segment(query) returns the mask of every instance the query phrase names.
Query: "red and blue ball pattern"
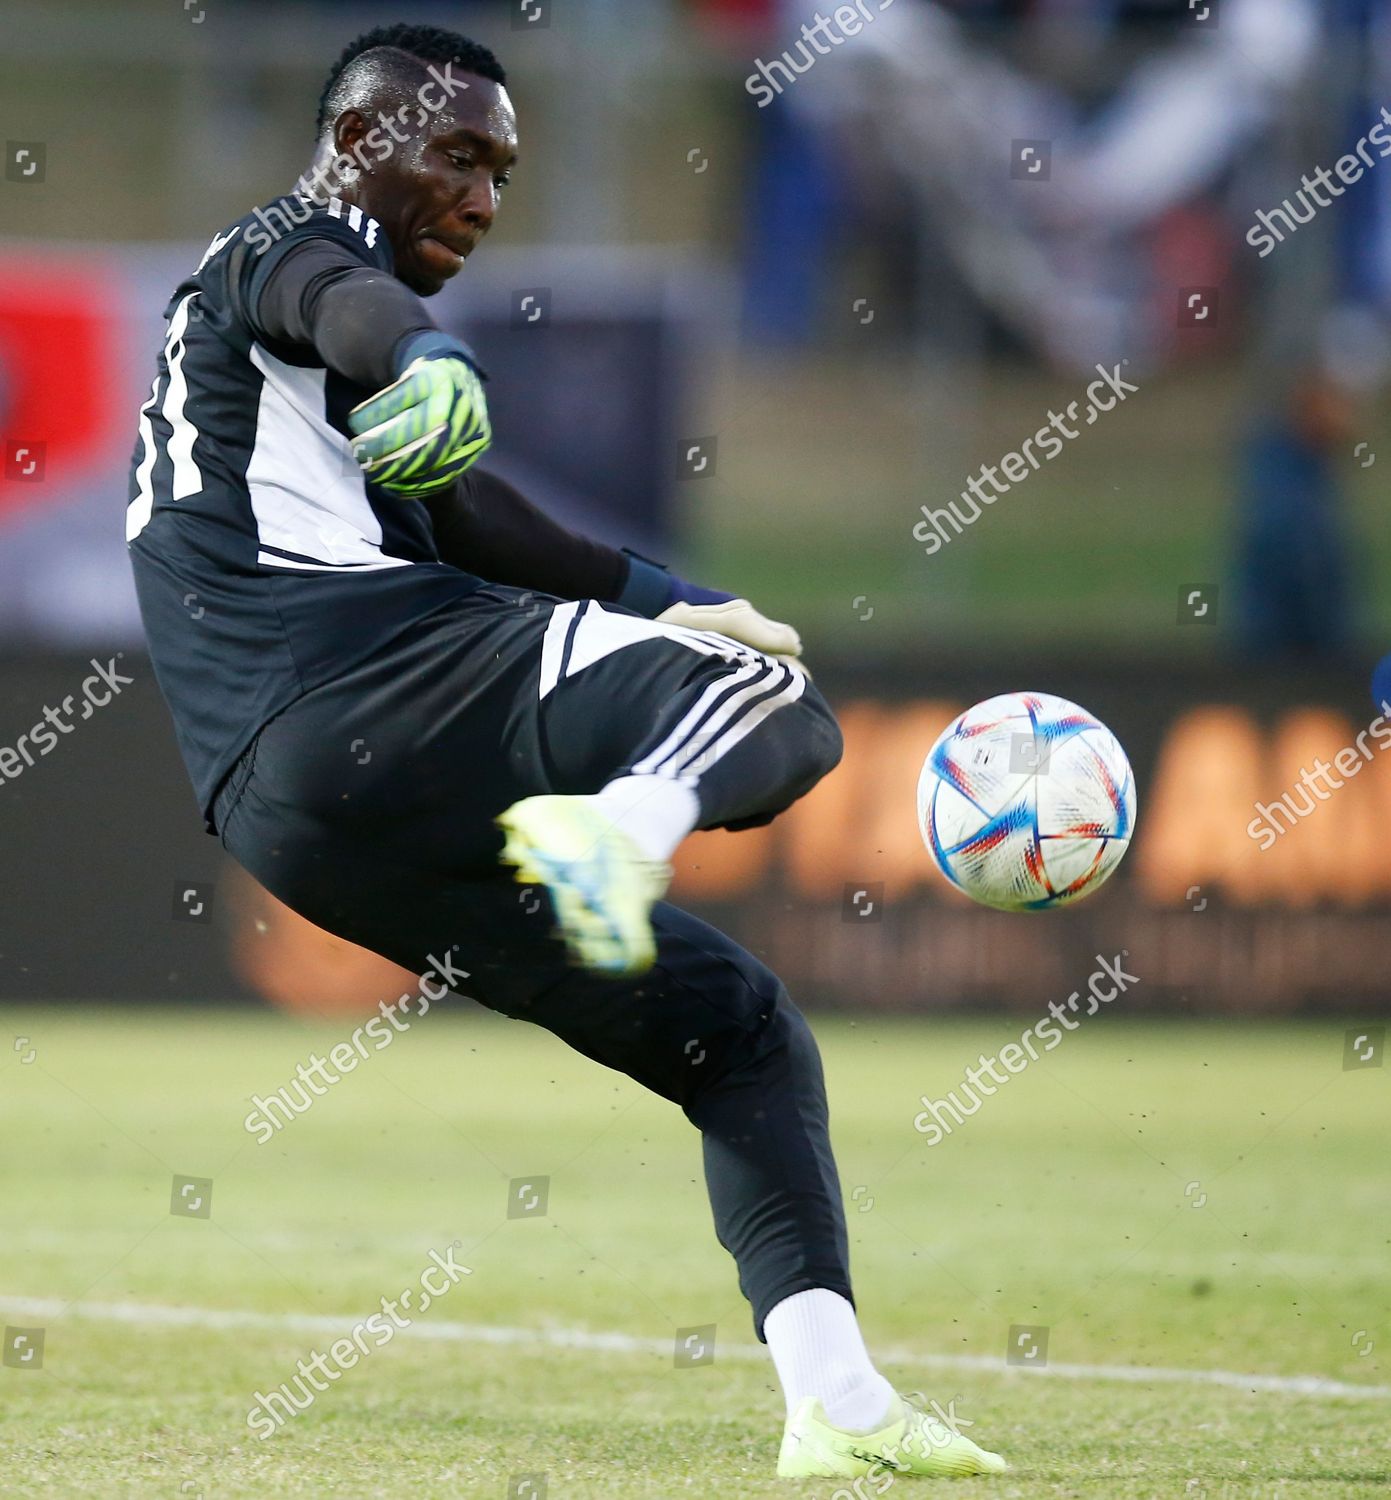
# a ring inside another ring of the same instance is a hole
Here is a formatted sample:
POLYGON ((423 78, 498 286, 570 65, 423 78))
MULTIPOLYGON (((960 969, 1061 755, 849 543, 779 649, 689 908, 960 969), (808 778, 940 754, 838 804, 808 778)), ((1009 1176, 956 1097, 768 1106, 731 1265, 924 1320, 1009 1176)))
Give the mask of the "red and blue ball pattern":
POLYGON ((1105 725, 1077 705, 1050 694, 1031 692, 997 695, 962 714, 940 736, 926 759, 918 784, 918 822, 926 846, 945 877, 979 903, 1002 910, 1041 910, 1073 902, 1103 884, 1123 856, 1134 829, 1136 810, 1135 780, 1123 748, 1105 725))

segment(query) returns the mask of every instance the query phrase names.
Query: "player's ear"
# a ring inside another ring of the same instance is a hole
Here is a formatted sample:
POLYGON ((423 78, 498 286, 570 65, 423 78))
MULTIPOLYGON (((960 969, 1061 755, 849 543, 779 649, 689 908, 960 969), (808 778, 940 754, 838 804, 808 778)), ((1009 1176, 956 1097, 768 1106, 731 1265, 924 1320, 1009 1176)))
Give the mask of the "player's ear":
POLYGON ((334 151, 337 157, 351 156, 356 148, 362 144, 370 128, 370 123, 357 109, 344 110, 334 123, 333 132, 334 151))

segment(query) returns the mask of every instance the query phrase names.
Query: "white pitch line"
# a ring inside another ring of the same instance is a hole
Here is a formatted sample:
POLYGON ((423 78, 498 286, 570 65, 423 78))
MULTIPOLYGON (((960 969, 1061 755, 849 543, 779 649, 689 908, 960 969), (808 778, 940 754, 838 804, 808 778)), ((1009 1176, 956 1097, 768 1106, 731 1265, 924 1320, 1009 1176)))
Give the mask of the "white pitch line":
MULTIPOLYGON (((1215 1385, 1249 1392, 1376 1400, 1391 1399, 1391 1386, 1353 1383, 1315 1376, 1280 1376, 1213 1370, 1064 1363, 1052 1363, 1033 1371, 1005 1365, 1000 1359, 981 1355, 928 1353, 895 1346, 877 1356, 882 1364, 926 1366, 997 1374, 1150 1384, 1215 1385)), ((0 1294, 0 1307, 11 1315, 43 1319, 67 1316, 150 1327, 198 1327, 216 1330, 255 1328, 271 1331, 342 1335, 356 1320, 350 1315, 336 1316, 261 1312, 125 1302, 75 1302, 0 1294)), ((433 1320, 399 1329, 402 1334, 427 1340, 469 1344, 552 1347, 671 1357, 674 1345, 669 1340, 555 1327, 537 1329, 433 1320)), ((719 1344, 719 1358, 765 1362, 769 1354, 761 1343, 719 1344)))

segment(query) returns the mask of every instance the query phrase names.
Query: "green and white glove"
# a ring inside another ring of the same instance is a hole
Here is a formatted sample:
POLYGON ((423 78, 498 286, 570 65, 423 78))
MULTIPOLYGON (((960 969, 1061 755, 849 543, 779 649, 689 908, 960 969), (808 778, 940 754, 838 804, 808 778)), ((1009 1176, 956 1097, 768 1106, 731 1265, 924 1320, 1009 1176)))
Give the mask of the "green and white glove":
POLYGON ((405 370, 396 381, 353 409, 348 418, 353 454, 371 482, 403 498, 423 498, 452 484, 490 447, 492 436, 482 381, 464 345, 441 335, 426 335, 407 346, 405 370))

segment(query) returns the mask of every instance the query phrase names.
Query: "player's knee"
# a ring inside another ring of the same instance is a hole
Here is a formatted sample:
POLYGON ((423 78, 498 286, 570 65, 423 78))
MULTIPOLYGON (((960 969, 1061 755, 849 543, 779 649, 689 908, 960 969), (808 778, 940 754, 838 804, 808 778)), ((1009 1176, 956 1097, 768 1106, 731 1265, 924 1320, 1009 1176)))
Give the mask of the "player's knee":
POLYGON ((724 1087, 764 1080, 772 1071, 789 1079, 798 1089, 808 1087, 819 1091, 823 1086, 821 1060, 818 1045, 806 1020, 775 975, 765 970, 770 987, 759 995, 756 1013, 744 1017, 743 1024, 731 1026, 715 1039, 712 1049, 720 1060, 710 1077, 724 1087))
POLYGON ((774 738, 760 758, 763 782, 756 797, 751 797, 748 809, 713 825, 735 831, 765 826, 808 792, 841 761, 844 741, 835 717, 819 691, 808 681, 801 697, 768 718, 766 732, 774 738))
POLYGON ((780 994, 776 1013, 775 1044, 786 1053, 790 1075, 804 1085, 809 1084, 820 1090, 823 1086, 823 1070, 819 1048, 809 1023, 784 990, 780 994))
POLYGON ((798 704, 803 722, 803 746, 804 770, 811 776, 813 783, 834 769, 843 756, 844 744, 841 731, 833 713, 815 684, 809 681, 798 704))
POLYGON ((781 728, 783 733, 783 807, 789 805, 807 792, 840 762, 843 752, 843 740, 839 726, 824 698, 809 681, 800 699, 788 708, 781 728))

